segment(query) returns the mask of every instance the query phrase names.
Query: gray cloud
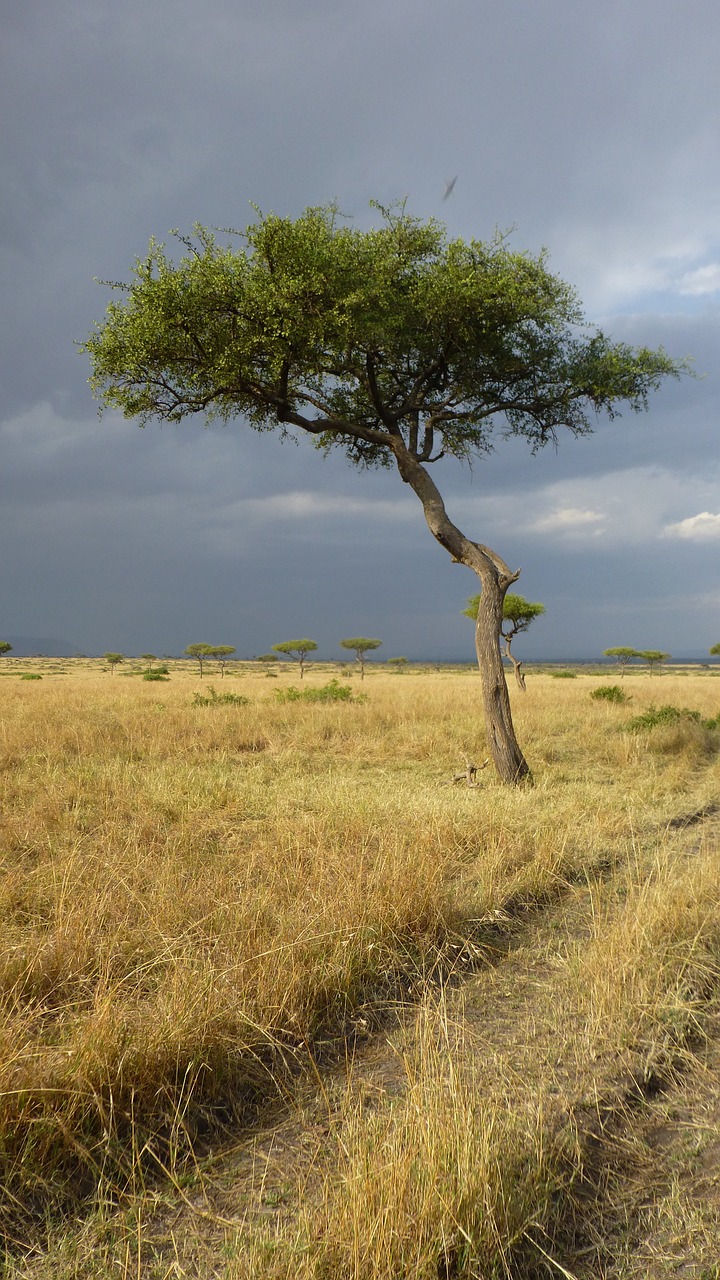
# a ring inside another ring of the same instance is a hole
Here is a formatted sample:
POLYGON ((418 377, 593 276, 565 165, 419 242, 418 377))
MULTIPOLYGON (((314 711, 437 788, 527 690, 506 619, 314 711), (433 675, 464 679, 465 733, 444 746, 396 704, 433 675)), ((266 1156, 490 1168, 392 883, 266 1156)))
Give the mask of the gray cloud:
POLYGON ((5 305, 0 316, 2 493, 3 623, 9 633, 65 634, 87 647, 174 650, 206 634, 252 653, 290 632, 309 632, 333 653, 337 636, 359 629, 385 638, 384 652, 471 654, 469 625, 458 615, 473 578, 449 565, 395 475, 357 475, 341 461, 232 426, 138 429, 109 415, 98 424, 76 346, 105 308, 108 292, 92 280, 125 278, 150 237, 194 223, 243 226, 253 215, 249 202, 288 214, 333 198, 364 226, 371 218, 367 200, 407 197, 413 212, 446 218, 451 235, 484 237, 512 225, 517 247, 549 247, 553 268, 577 285, 589 313, 618 338, 695 356, 700 379, 665 386, 646 415, 599 424, 597 434, 530 457, 521 442, 508 440, 470 474, 451 462, 437 469, 451 512, 523 570, 520 589, 549 608, 526 641, 547 653, 595 652, 607 621, 608 643, 656 644, 677 651, 716 641, 720 623, 713 541, 661 531, 699 528, 720 509, 718 490, 718 208, 716 72, 720 18, 712 0, 689 0, 681 14, 670 0, 611 1, 595 9, 564 0, 440 6, 433 0, 372 0, 364 6, 282 0, 209 0, 201 9, 187 0, 33 6, 12 0, 5 7, 0 89, 3 117, 0 259, 5 305), (458 173, 452 198, 443 203, 446 182, 458 173))

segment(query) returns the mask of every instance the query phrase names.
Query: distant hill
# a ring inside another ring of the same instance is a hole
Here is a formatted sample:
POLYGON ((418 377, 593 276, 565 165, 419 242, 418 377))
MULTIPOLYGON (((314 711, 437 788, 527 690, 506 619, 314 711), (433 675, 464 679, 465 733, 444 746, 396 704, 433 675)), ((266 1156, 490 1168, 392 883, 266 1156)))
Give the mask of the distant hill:
POLYGON ((3 634, 0 638, 7 641, 12 647, 12 657, 40 656, 57 657, 69 657, 81 652, 80 647, 59 639, 40 637, 16 636, 3 634))

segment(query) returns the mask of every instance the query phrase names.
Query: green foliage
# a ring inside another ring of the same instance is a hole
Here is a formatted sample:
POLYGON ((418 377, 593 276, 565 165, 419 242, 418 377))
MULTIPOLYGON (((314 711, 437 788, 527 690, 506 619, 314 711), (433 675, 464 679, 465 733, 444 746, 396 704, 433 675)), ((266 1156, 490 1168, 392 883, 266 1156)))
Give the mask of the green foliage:
POLYGON ((249 701, 247 697, 232 692, 222 693, 218 694, 213 686, 208 686, 207 696, 197 692, 193 695, 192 705, 197 706, 242 705, 248 705, 249 701))
POLYGON ((282 703, 299 701, 310 702, 358 702, 365 701, 365 696, 361 694, 353 696, 351 686, 347 685, 341 685, 336 679, 332 679, 327 685, 319 687, 300 690, 292 686, 285 689, 278 689, 275 693, 276 700, 282 703))
POLYGON ((350 650, 355 651, 357 656, 381 647, 382 641, 375 639, 370 639, 362 637, 343 639, 339 643, 340 647, 350 650))
POLYGON ((398 656, 388 660, 388 665, 393 667, 400 672, 404 666, 408 665, 408 659, 404 656, 398 656))
POLYGON ((104 660, 110 667, 112 672, 114 673, 116 667, 124 662, 124 654, 109 652, 104 654, 104 660))
POLYGON ((403 206, 379 210, 379 225, 367 231, 350 226, 333 205, 309 209, 295 220, 269 214, 225 244, 208 229, 196 225, 194 240, 177 236, 187 253, 175 264, 155 240, 136 263, 131 283, 111 286, 118 295, 82 348, 91 357, 93 390, 105 405, 133 418, 179 421, 200 411, 208 420, 240 418, 258 431, 291 424, 311 433, 320 450, 340 445, 355 464, 393 465, 398 434, 421 463, 449 454, 464 459, 487 452, 496 426, 527 439, 533 451, 554 440, 559 427, 580 435, 592 431, 598 411, 613 416, 621 403, 639 411, 663 378, 687 372, 687 363, 673 361, 663 352, 611 342, 601 331, 586 328, 575 290, 547 270, 546 256, 511 250, 501 234, 489 242, 449 240, 440 222, 412 217, 403 206))
POLYGON ((654 671, 655 667, 660 665, 669 659, 671 654, 661 651, 651 651, 638 651, 637 656, 647 662, 650 667, 651 675, 654 671))
POLYGON ((257 657, 256 661, 266 663, 276 663, 280 661, 280 657, 276 653, 270 652, 257 657))
POLYGON ((713 645, 709 650, 709 654, 712 656, 720 656, 720 643, 713 645))
POLYGON ((720 715, 714 718, 704 719, 697 710, 686 708, 679 708, 672 705, 665 705, 658 707, 651 705, 646 712, 635 717, 627 723, 627 729, 631 731, 650 730, 659 726, 676 724, 680 721, 693 722, 709 730, 715 730, 720 728, 720 715))
MULTIPOLYGON (((545 606, 539 602, 530 602, 520 595, 508 592, 504 598, 503 605, 503 622, 509 623, 510 627, 503 627, 503 636, 511 639, 518 633, 526 631, 535 618, 545 613, 545 606)), ((479 593, 468 597, 467 606, 462 612, 464 616, 476 621, 478 612, 480 597, 479 593)))
POLYGON ((564 670, 560 671, 554 671, 550 673, 554 679, 573 679, 577 678, 577 673, 570 670, 564 670))
POLYGON ((165 667, 146 670, 141 674, 144 681, 158 682, 170 680, 169 679, 168 669, 165 667))
POLYGON ((12 646, 9 642, 5 641, 0 641, 0 656, 12 651, 12 646))
POLYGON ((611 686, 601 686, 590 692, 590 697, 595 700, 604 701, 615 703, 624 703, 630 700, 621 687, 617 685, 611 686))
POLYGON ((275 652, 284 654, 298 660, 300 656, 317 650, 318 646, 316 642, 308 639, 302 639, 298 640, 291 640, 271 646, 275 652))
POLYGON ((157 655, 150 653, 145 653, 140 655, 143 661, 147 662, 151 668, 154 662, 157 661, 157 655))
POLYGON ((40 673, 32 672, 26 672, 21 674, 20 679, 25 681, 29 680, 34 681, 43 679, 40 673))

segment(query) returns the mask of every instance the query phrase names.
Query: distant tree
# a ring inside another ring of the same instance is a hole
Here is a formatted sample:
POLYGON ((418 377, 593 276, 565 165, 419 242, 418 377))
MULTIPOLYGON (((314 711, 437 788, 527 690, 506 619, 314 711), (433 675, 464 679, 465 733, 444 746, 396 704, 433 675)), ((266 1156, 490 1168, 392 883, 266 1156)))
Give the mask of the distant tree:
POLYGON ((150 653, 146 653, 141 655, 141 659, 147 663, 149 669, 152 669, 153 662, 157 661, 157 655, 150 653))
POLYGON ((229 242, 197 225, 194 238, 177 236, 185 251, 176 264, 157 241, 136 261, 132 281, 117 284, 105 317, 83 345, 92 362, 91 386, 107 407, 139 420, 237 419, 256 431, 302 432, 325 454, 336 447, 357 467, 390 467, 419 499, 430 533, 455 562, 470 568, 482 589, 475 638, 489 750, 501 779, 514 784, 530 778, 530 770, 516 739, 499 644, 505 594, 519 576, 498 553, 454 524, 431 472, 449 456, 469 464, 490 452, 495 434, 523 437, 533 452, 557 441, 560 430, 577 437, 591 433, 601 415, 615 417, 623 405, 637 412, 666 377, 687 373, 687 361, 675 361, 664 352, 613 341, 586 323, 576 292, 548 269, 546 256, 513 250, 502 234, 487 242, 449 239, 441 222, 412 217, 402 205, 379 210, 378 226, 356 229, 331 205, 291 218, 268 213, 229 242))
POLYGON ((196 643, 190 645, 185 648, 184 653, 188 656, 197 659, 199 666, 199 672, 201 679, 203 675, 203 663, 214 654, 213 646, 205 643, 196 643))
POLYGON ((278 654, 272 652, 257 656, 256 661, 267 663, 276 663, 280 661, 278 654))
POLYGON ((709 652, 711 656, 720 656, 720 642, 710 647, 709 652))
POLYGON ((356 658, 360 665, 361 673, 361 681, 364 680, 365 658, 365 654, 382 646, 382 641, 375 639, 370 639, 362 637, 344 639, 339 642, 339 646, 355 652, 356 658))
POLYGON ((110 666, 112 675, 115 673, 115 668, 124 661, 124 654, 109 652, 104 654, 104 661, 110 666))
POLYGON ((212 646, 210 656, 218 660, 220 664, 221 672, 221 678, 224 678, 226 660, 236 652, 236 648, 233 646, 221 645, 223 646, 212 646))
MULTIPOLYGON (((517 634, 527 631, 533 620, 545 613, 545 606, 538 602, 530 602, 518 594, 507 593, 503 602, 503 619, 500 636, 503 656, 512 663, 516 681, 521 690, 525 691, 526 687, 525 677, 522 668, 522 662, 517 660, 511 650, 512 642, 517 634)), ((467 608, 463 611, 464 615, 476 621, 480 602, 480 593, 468 598, 467 608)))
POLYGON ((637 656, 647 662, 650 668, 650 674, 653 675, 656 668, 669 659, 672 656, 668 653, 660 651, 639 651, 637 656))
POLYGON ((388 665, 393 667, 398 671, 402 670, 402 668, 408 664, 408 660, 406 656, 398 656, 388 660, 388 665))
POLYGON ((609 648, 603 651, 603 655, 606 656, 617 658, 620 669, 620 677, 624 677, 626 669, 630 661, 634 658, 640 658, 644 655, 639 651, 633 648, 624 646, 609 648))
POLYGON ((0 641, 0 656, 12 651, 12 645, 8 642, 4 641, 0 641))
POLYGON ((273 651, 289 656, 299 663, 300 669, 300 677, 302 680, 304 673, 304 667, 307 656, 310 652, 316 651, 318 647, 317 643, 309 639, 299 639, 286 641, 272 646, 273 651))

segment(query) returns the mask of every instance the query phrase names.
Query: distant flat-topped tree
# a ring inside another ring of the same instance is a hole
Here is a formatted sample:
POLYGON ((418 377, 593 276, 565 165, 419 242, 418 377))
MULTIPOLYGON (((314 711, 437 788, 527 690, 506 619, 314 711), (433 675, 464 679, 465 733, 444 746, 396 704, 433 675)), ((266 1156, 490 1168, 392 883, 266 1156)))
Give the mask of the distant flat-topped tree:
MULTIPOLYGON (((527 631, 533 620, 545 613, 545 606, 539 602, 530 602, 520 595, 508 592, 503 601, 502 623, 500 637, 503 655, 512 663, 516 681, 521 690, 526 691, 526 682, 521 663, 512 652, 512 641, 517 634, 527 631)), ((473 620, 477 619, 481 596, 475 595, 468 598, 467 608, 462 613, 473 620)))
POLYGON ((431 534, 453 559, 474 571, 481 589, 475 634, 489 750, 502 780, 521 783, 531 772, 515 737, 499 644, 505 594, 519 576, 493 549, 462 531, 450 518, 431 470, 448 456, 467 463, 490 452, 496 434, 524 437, 531 451, 556 442, 561 429, 577 436, 591 433, 601 413, 613 417, 622 405, 641 411, 651 390, 687 368, 661 350, 635 349, 587 326, 574 290, 548 271, 546 256, 514 251, 500 234, 489 242, 448 240, 440 222, 412 217, 403 206, 379 210, 378 225, 368 230, 353 227, 332 206, 310 209, 295 219, 268 214, 222 243, 210 230, 197 226, 193 238, 178 237, 186 252, 176 264, 154 240, 128 283, 111 286, 120 293, 83 347, 92 361, 91 385, 104 404, 132 418, 178 422, 202 413, 207 420, 239 418, 254 430, 305 433, 324 454, 337 446, 356 467, 391 467, 419 499, 431 534))
POLYGON ((283 654, 292 658, 299 663, 299 669, 300 679, 303 679, 305 662, 309 653, 317 650, 318 646, 312 639, 303 639, 286 641, 272 646, 273 651, 283 654))
POLYGON ((363 637, 347 638, 339 642, 340 647, 355 652, 356 661, 360 664, 361 677, 361 681, 364 681, 365 661, 365 655, 369 652, 373 651, 382 646, 382 641, 363 637))
POLYGON ((641 658, 644 656, 640 651, 626 646, 621 646, 605 649, 602 656, 615 657, 620 668, 620 677, 624 677, 626 669, 632 659, 641 658))

